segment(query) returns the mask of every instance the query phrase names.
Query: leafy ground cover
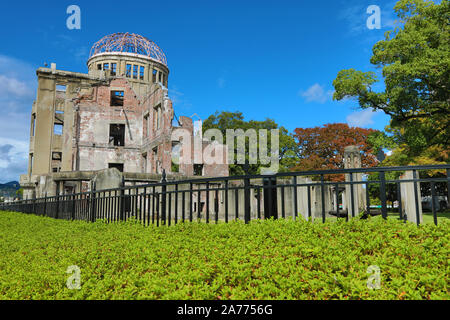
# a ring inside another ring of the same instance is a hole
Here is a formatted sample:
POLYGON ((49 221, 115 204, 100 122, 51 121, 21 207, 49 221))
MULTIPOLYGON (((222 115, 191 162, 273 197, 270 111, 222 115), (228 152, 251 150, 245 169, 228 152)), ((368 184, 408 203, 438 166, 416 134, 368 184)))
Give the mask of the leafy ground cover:
POLYGON ((214 225, 189 223, 168 227, 145 227, 134 221, 114 224, 56 220, 49 218, 10 212, 0 212, 0 299, 449 299, 449 221, 443 221, 437 227, 431 224, 417 226, 392 219, 376 219, 329 222, 322 224, 291 220, 255 221, 248 225, 238 222, 214 225), (81 271, 81 289, 68 289, 65 284, 71 275, 65 272, 70 265, 77 265, 81 271), (372 265, 380 267, 380 289, 369 289, 367 268, 372 265))

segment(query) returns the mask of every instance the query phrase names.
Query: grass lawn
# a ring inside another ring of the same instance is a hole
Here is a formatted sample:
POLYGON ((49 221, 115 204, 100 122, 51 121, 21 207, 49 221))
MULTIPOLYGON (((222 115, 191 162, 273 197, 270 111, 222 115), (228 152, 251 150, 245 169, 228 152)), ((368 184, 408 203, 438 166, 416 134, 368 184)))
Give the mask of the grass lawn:
POLYGON ((57 220, 49 218, 10 212, 0 212, 0 299, 449 299, 449 237, 450 221, 443 221, 437 226, 426 224, 419 226, 390 219, 376 219, 329 222, 322 224, 288 220, 256 221, 246 225, 241 222, 210 224, 187 223, 169 227, 145 227, 135 222, 109 224, 99 221, 95 223, 57 220), (65 272, 73 264, 81 269, 81 289, 67 289, 66 282, 71 275, 65 272), (367 268, 373 264, 380 268, 380 289, 369 289, 367 268))

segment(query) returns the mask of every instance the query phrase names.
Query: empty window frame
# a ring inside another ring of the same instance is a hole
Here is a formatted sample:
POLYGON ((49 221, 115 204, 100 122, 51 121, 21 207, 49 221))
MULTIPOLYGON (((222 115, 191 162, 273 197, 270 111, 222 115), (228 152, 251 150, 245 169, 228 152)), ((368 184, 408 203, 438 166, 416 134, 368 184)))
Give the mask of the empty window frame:
POLYGON ((124 91, 119 91, 113 90, 112 92, 111 90, 111 95, 110 106, 123 106, 124 104, 124 91))
POLYGON ((146 114, 143 119, 143 137, 145 138, 149 136, 148 123, 149 123, 148 119, 149 121, 149 116, 150 115, 146 114))
POLYGON ((152 82, 155 83, 156 83, 156 79, 157 71, 158 70, 154 69, 152 71, 152 82))
POLYGON ((62 152, 52 152, 52 160, 57 160, 61 161, 62 159, 62 152))
POLYGON ((60 124, 63 125, 64 123, 64 111, 56 110, 55 113, 55 122, 56 124, 60 124))
POLYGON ((152 172, 154 173, 158 173, 158 147, 156 147, 152 149, 152 172))
POLYGON ((117 63, 111 63, 111 75, 115 76, 117 73, 117 63))
POLYGON ((193 168, 194 170, 194 176, 202 176, 203 174, 203 164, 194 164, 193 168))
POLYGON ((143 172, 146 173, 147 173, 147 153, 143 154, 142 153, 143 161, 143 172))
POLYGON ((62 135, 63 131, 63 124, 55 123, 54 126, 54 132, 53 130, 54 135, 62 135))
POLYGON ((133 78, 136 79, 138 78, 138 67, 137 65, 133 65, 133 78))
POLYGON ((116 168, 121 172, 123 172, 124 168, 124 164, 122 163, 108 163, 108 168, 116 168))
POLYGON ((154 129, 156 130, 160 129, 161 123, 161 106, 159 103, 154 109, 154 129))
POLYGON ((30 175, 32 174, 33 164, 33 153, 30 153, 29 156, 29 167, 30 165, 29 169, 30 175))
POLYGON ((101 64, 97 64, 97 70, 102 70, 102 65, 101 64))
POLYGON ((125 136, 125 124, 110 124, 109 143, 112 146, 124 146, 125 136))
POLYGON ((165 87, 165 75, 163 72, 162 77, 162 83, 165 87))
POLYGON ((36 117, 36 114, 34 113, 32 114, 31 127, 31 133, 33 137, 35 134, 36 117))
POLYGON ((140 80, 144 80, 144 74, 145 68, 144 66, 140 66, 139 69, 139 78, 140 80))
POLYGON ((67 89, 66 85, 62 85, 58 84, 56 86, 56 91, 65 92, 66 92, 66 87, 67 89))
POLYGON ((132 68, 131 64, 126 64, 126 77, 130 78, 131 76, 131 68, 132 68))
POLYGON ((162 81, 162 72, 159 72, 158 78, 158 82, 161 83, 162 81))
POLYGON ((104 63, 103 66, 103 70, 108 70, 109 68, 109 63, 104 63))

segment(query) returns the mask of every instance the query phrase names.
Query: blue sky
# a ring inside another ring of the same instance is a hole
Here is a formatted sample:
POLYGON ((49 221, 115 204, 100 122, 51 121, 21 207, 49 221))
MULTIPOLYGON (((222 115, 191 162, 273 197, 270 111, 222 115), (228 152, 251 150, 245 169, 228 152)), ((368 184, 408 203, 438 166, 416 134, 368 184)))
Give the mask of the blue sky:
POLYGON ((333 102, 331 96, 333 91, 332 82, 341 69, 351 68, 381 72, 369 64, 373 43, 382 39, 384 32, 393 28, 395 19, 392 9, 396 1, 369 0, 265 1, 244 0, 238 1, 133 1, 131 10, 125 1, 73 1, 5 2, 0 13, 0 104, 2 111, 0 118, 0 182, 18 180, 19 173, 26 173, 31 106, 36 94, 36 68, 55 62, 58 69, 87 73, 86 63, 91 45, 105 35, 117 32, 131 32, 141 34, 155 41, 166 54, 170 70, 169 81, 169 94, 174 101, 175 114, 189 116, 195 113, 203 119, 218 110, 241 111, 247 120, 271 118, 291 131, 298 127, 311 127, 333 122, 346 122, 351 125, 383 129, 390 119, 385 114, 358 110, 355 101, 333 102), (81 10, 81 30, 70 30, 66 28, 67 6, 77 4, 81 10), (378 5, 381 9, 381 30, 371 30, 366 27, 367 14, 366 10, 369 5, 378 5))

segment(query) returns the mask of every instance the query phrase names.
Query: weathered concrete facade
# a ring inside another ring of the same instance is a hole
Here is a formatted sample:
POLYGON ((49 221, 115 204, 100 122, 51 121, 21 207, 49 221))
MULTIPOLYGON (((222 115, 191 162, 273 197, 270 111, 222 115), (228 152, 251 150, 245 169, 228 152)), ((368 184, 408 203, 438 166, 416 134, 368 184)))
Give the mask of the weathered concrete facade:
MULTIPOLYGON (((107 39, 108 45, 106 51, 103 40, 101 48, 97 42, 94 46, 87 64, 88 74, 57 70, 55 63, 49 68, 39 68, 36 73, 38 82, 37 97, 32 107, 30 131, 30 144, 28 173, 21 176, 21 185, 24 189, 24 198, 41 197, 46 192, 50 195, 59 192, 78 192, 86 190, 96 171, 114 167, 124 173, 125 180, 134 182, 156 181, 164 169, 169 175, 180 176, 194 176, 194 163, 172 166, 172 149, 175 142, 171 140, 172 132, 178 126, 173 126, 174 112, 171 100, 168 96, 168 78, 169 72, 164 54, 153 42, 140 36, 125 34, 115 34, 116 40, 107 39), (141 47, 130 45, 137 39, 143 43, 141 47)), ((228 175, 228 166, 218 166, 204 164, 202 172, 208 175, 221 176, 228 175)), ((189 130, 193 138, 192 118, 187 117, 179 117, 178 127, 189 130)))

